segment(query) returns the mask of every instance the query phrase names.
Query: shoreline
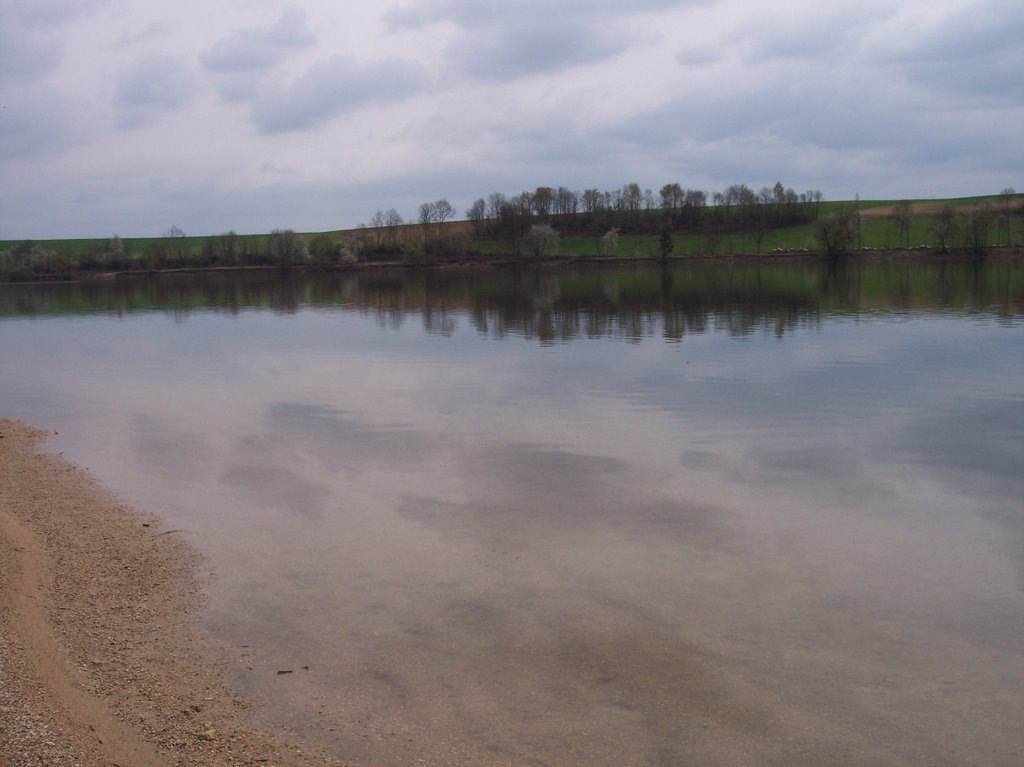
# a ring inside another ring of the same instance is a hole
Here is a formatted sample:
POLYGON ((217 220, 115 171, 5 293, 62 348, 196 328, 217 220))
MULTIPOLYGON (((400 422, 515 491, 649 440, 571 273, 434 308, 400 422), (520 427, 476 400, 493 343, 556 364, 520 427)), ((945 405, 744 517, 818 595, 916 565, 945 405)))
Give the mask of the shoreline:
MULTIPOLYGON (((161 269, 140 269, 113 271, 90 271, 64 275, 41 275, 25 280, 0 280, 3 285, 83 283, 131 278, 214 273, 288 272, 326 274, 418 269, 529 268, 557 269, 586 266, 679 266, 737 262, 770 264, 784 262, 820 263, 827 266, 831 261, 820 252, 807 250, 783 250, 763 253, 675 254, 664 260, 655 256, 633 255, 559 255, 536 257, 499 253, 448 259, 405 261, 370 261, 322 266, 300 264, 292 265, 189 266, 161 269)), ((844 265, 883 260, 900 261, 912 260, 934 263, 960 263, 1020 257, 1024 252, 1020 246, 990 246, 984 257, 961 248, 940 249, 931 247, 893 248, 864 248, 852 250, 838 261, 844 265)))
POLYGON ((120 765, 124 767, 166 767, 181 765, 334 765, 338 762, 257 731, 242 721, 249 703, 228 689, 225 673, 240 653, 218 645, 201 631, 198 621, 205 597, 200 554, 158 519, 122 504, 85 472, 44 448, 49 433, 14 420, 0 419, 0 722, 0 763, 15 765, 120 765))

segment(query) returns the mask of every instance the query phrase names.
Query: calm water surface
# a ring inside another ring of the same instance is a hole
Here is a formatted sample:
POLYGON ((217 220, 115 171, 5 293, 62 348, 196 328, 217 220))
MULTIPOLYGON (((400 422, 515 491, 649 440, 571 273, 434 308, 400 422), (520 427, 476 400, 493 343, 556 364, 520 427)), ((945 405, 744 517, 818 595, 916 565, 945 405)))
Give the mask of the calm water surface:
POLYGON ((807 265, 520 272, 500 271, 404 272, 304 277, 277 274, 127 281, 75 286, 0 286, 0 413, 60 431, 51 444, 140 507, 160 513, 207 554, 213 577, 206 625, 239 653, 231 681, 256 701, 258 722, 325 744, 353 765, 431 764, 602 765, 864 764, 1018 765, 1024 740, 1024 265, 995 260, 983 266, 882 264, 826 270, 807 265))

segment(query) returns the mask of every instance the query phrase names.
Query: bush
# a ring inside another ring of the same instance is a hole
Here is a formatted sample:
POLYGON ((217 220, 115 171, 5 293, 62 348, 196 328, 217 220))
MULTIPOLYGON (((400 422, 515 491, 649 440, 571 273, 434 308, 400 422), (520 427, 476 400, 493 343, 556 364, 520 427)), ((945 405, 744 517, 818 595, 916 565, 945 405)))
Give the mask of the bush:
POLYGON ((314 237, 309 246, 309 263, 316 266, 329 266, 334 264, 338 257, 339 251, 339 247, 335 244, 325 235, 321 234, 314 237))
POLYGON ((557 253, 559 244, 559 233, 552 226, 545 224, 536 224, 531 226, 523 239, 524 247, 537 259, 549 254, 553 255, 557 253))
POLYGON ((304 264, 309 260, 310 254, 307 246, 303 238, 290 229, 275 229, 271 233, 266 245, 267 257, 270 263, 283 266, 294 266, 304 264))

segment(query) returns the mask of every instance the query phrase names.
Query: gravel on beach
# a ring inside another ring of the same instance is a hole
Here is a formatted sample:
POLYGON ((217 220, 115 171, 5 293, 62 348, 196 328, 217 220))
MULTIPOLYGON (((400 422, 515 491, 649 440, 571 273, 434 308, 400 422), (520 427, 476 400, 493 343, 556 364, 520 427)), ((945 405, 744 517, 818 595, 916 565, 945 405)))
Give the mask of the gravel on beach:
POLYGON ((0 420, 0 764, 15 767, 97 766, 168 767, 175 765, 337 765, 324 755, 279 740, 244 724, 247 703, 228 689, 224 676, 232 663, 244 663, 240 650, 217 645, 199 627, 198 620, 204 597, 199 554, 159 519, 129 508, 99 486, 87 472, 40 448, 48 433, 13 420, 0 420))

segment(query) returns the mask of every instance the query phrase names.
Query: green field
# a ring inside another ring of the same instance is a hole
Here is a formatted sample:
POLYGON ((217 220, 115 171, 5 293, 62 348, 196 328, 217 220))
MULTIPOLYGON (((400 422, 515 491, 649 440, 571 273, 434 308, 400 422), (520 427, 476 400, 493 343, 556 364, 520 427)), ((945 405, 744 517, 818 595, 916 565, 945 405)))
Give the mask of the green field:
MULTIPOLYGON (((43 274, 68 275, 81 271, 170 269, 234 265, 275 265, 270 249, 271 234, 235 235, 232 245, 238 252, 226 263, 215 251, 226 235, 179 237, 126 238, 121 241, 118 258, 112 258, 110 239, 67 239, 34 241, 31 246, 21 241, 0 241, 0 278, 29 279, 43 274), (46 266, 25 266, 30 246, 47 257, 46 266)), ((761 243, 760 253, 817 251, 821 217, 856 207, 861 221, 852 247, 866 249, 900 249, 906 241, 890 212, 901 200, 821 201, 819 221, 768 230, 761 243)), ((992 214, 986 244, 1024 246, 1024 193, 1008 198, 1000 196, 911 200, 910 248, 935 247, 937 241, 931 230, 935 213, 946 206, 963 215, 984 206, 991 206, 992 214), (1008 200, 1010 204, 1009 223, 1005 214, 1008 200)), ((672 234, 673 257, 754 254, 758 250, 752 235, 728 226, 718 235, 677 231, 672 234)), ((658 234, 622 234, 614 253, 603 253, 601 236, 562 236, 556 255, 567 257, 605 255, 633 258, 657 258, 661 252, 658 234)), ((362 230, 338 230, 300 234, 303 242, 309 245, 315 263, 331 264, 330 254, 362 230)), ((477 237, 464 240, 457 258, 475 255, 506 256, 515 253, 514 243, 508 238, 477 237)), ((420 230, 413 225, 406 225, 402 238, 415 244, 378 256, 374 260, 430 260, 418 244, 420 230)), ((451 222, 449 231, 468 235, 470 228, 466 222, 451 222)), ((660 215, 660 211, 648 211, 644 216, 660 215)))
MULTIPOLYGON (((903 201, 898 200, 822 201, 821 217, 842 209, 857 207, 862 211, 859 243, 854 242, 854 248, 898 249, 904 247, 904 238, 895 221, 889 218, 883 211, 903 201)), ((909 242, 911 248, 922 246, 934 247, 935 239, 930 230, 933 220, 932 212, 946 206, 962 213, 987 203, 998 206, 1004 201, 997 196, 911 201, 912 215, 909 242)), ((814 250, 818 248, 818 221, 807 224, 776 229, 767 232, 761 244, 761 252, 814 250)), ((659 243, 657 235, 624 235, 619 238, 618 256, 643 258, 659 256, 659 243)), ((753 254, 757 251, 755 240, 749 235, 737 232, 723 234, 715 250, 718 255, 753 254)), ((708 237, 703 234, 677 233, 673 235, 674 256, 709 255, 708 237)), ((560 240, 559 254, 569 256, 593 255, 600 252, 600 237, 565 237, 560 240)), ((1015 210, 1012 228, 1011 245, 1024 245, 1024 193, 1013 197, 1015 210)), ((480 240, 473 244, 483 253, 509 253, 514 249, 511 240, 480 240)), ((1007 245, 1005 224, 1000 220, 997 206, 990 234, 990 245, 1007 245)))

